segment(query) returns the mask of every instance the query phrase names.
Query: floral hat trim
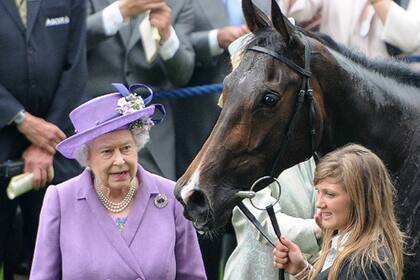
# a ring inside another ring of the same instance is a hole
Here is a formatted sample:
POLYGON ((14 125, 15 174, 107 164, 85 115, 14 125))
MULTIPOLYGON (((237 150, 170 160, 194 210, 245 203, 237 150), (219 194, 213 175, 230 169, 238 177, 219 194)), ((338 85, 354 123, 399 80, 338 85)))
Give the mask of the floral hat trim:
MULTIPOLYGON (((117 105, 115 109, 119 114, 124 115, 130 114, 143 109, 150 103, 153 98, 153 92, 151 88, 143 84, 136 84, 130 85, 128 89, 121 83, 113 83, 112 85, 117 89, 122 96, 117 102, 117 105), (134 93, 137 90, 141 88, 146 89, 148 96, 144 98, 134 93)), ((153 119, 150 117, 145 117, 140 119, 133 122, 129 125, 129 129, 136 133, 139 133, 150 130, 152 126, 161 122, 164 118, 166 113, 163 106, 160 104, 155 104, 155 108, 161 112, 161 117, 158 119, 153 119)))

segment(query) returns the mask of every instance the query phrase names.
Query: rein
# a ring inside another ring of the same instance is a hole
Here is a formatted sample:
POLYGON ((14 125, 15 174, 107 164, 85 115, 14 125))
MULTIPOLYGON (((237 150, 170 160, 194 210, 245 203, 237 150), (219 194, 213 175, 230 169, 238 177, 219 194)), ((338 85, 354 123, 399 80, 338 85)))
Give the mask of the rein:
MULTIPOLYGON (((238 197, 250 199, 252 205, 257 209, 264 210, 254 206, 251 199, 255 196, 255 192, 252 191, 254 186, 263 179, 269 178, 278 184, 281 193, 280 184, 275 173, 281 160, 284 156, 288 143, 289 143, 296 126, 298 112, 300 112, 305 101, 308 100, 309 104, 310 139, 311 143, 311 156, 315 153, 316 132, 315 123, 316 116, 312 89, 309 82, 311 78, 312 74, 310 66, 311 52, 310 45, 306 37, 303 37, 303 41, 305 45, 304 60, 304 69, 289 59, 267 48, 259 46, 250 47, 248 50, 268 55, 282 62, 294 70, 302 76, 302 80, 301 87, 297 95, 296 108, 288 127, 285 140, 283 141, 275 159, 271 172, 271 175, 260 178, 254 182, 251 188, 251 192, 239 192, 236 194, 238 197)), ((274 247, 276 245, 270 240, 270 235, 267 231, 245 205, 242 201, 238 205, 239 208, 248 219, 269 243, 274 247)), ((279 241, 281 237, 281 232, 275 214, 273 207, 276 202, 277 204, 278 200, 273 204, 268 205, 265 209, 269 217, 275 233, 279 241)), ((284 270, 280 268, 279 275, 279 280, 285 280, 284 270)))

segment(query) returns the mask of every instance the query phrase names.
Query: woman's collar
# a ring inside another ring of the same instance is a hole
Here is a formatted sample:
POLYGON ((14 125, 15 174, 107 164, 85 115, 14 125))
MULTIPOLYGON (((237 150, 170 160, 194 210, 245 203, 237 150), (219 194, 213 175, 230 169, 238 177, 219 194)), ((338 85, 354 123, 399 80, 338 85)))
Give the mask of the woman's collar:
POLYGON ((337 251, 341 251, 347 241, 349 237, 350 233, 349 231, 348 231, 343 234, 344 235, 337 234, 332 238, 331 243, 331 248, 337 251))

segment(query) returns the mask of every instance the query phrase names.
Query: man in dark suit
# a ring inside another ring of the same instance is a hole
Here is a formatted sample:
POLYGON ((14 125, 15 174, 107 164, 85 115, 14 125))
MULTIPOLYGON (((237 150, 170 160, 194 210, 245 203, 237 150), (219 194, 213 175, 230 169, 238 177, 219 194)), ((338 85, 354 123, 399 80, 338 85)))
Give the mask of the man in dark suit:
MULTIPOLYGON (((58 0, 52 1, 40 0, 36 1, 24 0, 1 0, 0 5, 0 146, 1 147, 0 162, 24 158, 24 171, 34 173, 33 185, 36 190, 46 186, 52 179, 53 175, 49 170, 54 166, 54 184, 78 174, 79 168, 76 162, 71 162, 55 155, 55 147, 69 132, 70 124, 68 120, 68 114, 77 104, 82 94, 87 76, 86 70, 84 37, 85 25, 85 0, 58 0)), ((11 255, 5 248, 18 202, 24 219, 23 235, 28 257, 27 261, 30 265, 36 234, 39 213, 44 191, 32 191, 14 200, 9 200, 6 196, 6 187, 9 181, 5 169, 0 169, 0 265, 4 262, 6 254, 11 255)), ((23 273, 29 273, 27 267, 23 273)))
MULTIPOLYGON (((86 94, 91 97, 115 91, 111 83, 116 82, 128 85, 135 83, 144 83, 156 89, 172 89, 186 84, 192 75, 194 64, 194 52, 189 37, 191 31, 193 27, 193 14, 191 0, 122 0, 118 1, 110 0, 88 0, 87 36, 89 79, 86 94), (152 26, 156 27, 161 38, 157 59, 149 64, 146 60, 139 28, 140 22, 144 19, 146 11, 150 11, 150 22, 152 26)), ((167 113, 165 121, 150 132, 151 140, 139 154, 139 160, 143 167, 150 171, 171 179, 175 179, 175 149, 174 128, 171 102, 164 100, 158 100, 165 105, 167 113)))
MULTIPOLYGON (((193 1, 194 11, 194 28, 191 38, 196 55, 196 61, 193 75, 188 86, 193 86, 218 83, 221 83, 225 77, 231 70, 230 63, 230 59, 227 48, 231 42, 248 32, 247 27, 241 23, 241 19, 230 22, 229 11, 226 9, 225 0, 197 0, 193 1)), ((180 177, 185 171, 201 147, 211 131, 220 111, 217 105, 219 94, 206 95, 180 99, 176 100, 175 111, 177 153, 176 157, 177 173, 177 177, 180 177)), ((240 0, 239 0, 236 6, 241 17, 241 13, 240 0)))

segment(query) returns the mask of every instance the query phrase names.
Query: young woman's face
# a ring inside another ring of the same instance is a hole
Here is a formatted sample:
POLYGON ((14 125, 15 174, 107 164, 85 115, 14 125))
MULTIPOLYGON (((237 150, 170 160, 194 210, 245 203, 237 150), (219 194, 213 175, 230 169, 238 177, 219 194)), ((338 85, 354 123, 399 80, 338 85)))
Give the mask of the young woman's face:
POLYGON ((111 132, 100 136, 91 142, 89 149, 88 164, 92 170, 95 176, 100 182, 102 186, 109 188, 112 190, 118 190, 129 187, 131 181, 136 176, 137 168, 137 147, 131 133, 128 129, 111 132))
POLYGON ((318 191, 317 198, 317 207, 320 211, 321 217, 321 226, 326 229, 338 230, 340 234, 341 233, 346 230, 349 224, 349 220, 351 207, 351 202, 350 197, 341 185, 334 183, 334 179, 330 178, 327 178, 317 184, 316 187, 318 191))

